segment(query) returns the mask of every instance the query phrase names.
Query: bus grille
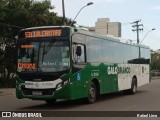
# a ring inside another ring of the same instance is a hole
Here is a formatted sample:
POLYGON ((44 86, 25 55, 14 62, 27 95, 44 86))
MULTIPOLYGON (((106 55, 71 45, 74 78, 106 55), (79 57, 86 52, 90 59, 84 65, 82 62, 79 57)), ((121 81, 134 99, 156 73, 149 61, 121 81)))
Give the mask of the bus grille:
POLYGON ((33 96, 37 96, 32 93, 35 92, 40 92, 43 94, 40 95, 36 95, 38 96, 51 95, 53 95, 55 90, 56 89, 35 89, 37 90, 33 89, 22 88, 22 91, 24 95, 33 96))

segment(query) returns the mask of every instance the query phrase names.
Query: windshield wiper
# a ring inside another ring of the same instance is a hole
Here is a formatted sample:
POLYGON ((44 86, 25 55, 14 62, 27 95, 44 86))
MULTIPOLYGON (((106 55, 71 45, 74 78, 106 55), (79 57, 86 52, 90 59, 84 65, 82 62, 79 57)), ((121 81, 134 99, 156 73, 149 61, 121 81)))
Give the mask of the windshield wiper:
POLYGON ((42 62, 43 64, 44 56, 46 54, 45 51, 45 44, 44 42, 43 49, 42 58, 42 62))

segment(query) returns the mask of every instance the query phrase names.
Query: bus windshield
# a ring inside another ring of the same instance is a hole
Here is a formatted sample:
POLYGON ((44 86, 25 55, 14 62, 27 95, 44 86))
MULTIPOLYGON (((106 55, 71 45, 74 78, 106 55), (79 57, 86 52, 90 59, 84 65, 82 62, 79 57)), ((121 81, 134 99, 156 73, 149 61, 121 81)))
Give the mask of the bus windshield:
POLYGON ((39 72, 55 72, 67 70, 70 66, 69 49, 69 42, 65 40, 46 40, 45 38, 45 41, 40 39, 32 40, 25 39, 19 40, 18 47, 18 67, 17 71, 20 72, 32 72, 30 71, 39 72))

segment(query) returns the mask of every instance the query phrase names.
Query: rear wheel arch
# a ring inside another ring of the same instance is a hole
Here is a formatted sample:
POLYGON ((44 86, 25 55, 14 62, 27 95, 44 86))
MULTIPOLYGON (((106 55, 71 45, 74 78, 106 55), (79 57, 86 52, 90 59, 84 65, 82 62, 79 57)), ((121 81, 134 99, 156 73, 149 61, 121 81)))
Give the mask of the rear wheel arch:
POLYGON ((100 85, 98 79, 94 78, 94 80, 93 78, 91 82, 93 82, 95 84, 96 88, 97 95, 101 94, 100 93, 100 85))
POLYGON ((95 102, 97 98, 98 94, 99 96, 100 90, 99 81, 96 79, 92 79, 89 85, 88 95, 87 99, 87 103, 91 104, 95 102))
POLYGON ((132 78, 130 85, 130 88, 126 90, 123 90, 124 94, 131 95, 135 94, 137 91, 137 85, 138 87, 137 81, 137 77, 134 75, 132 78))
POLYGON ((138 84, 137 83, 137 77, 135 76, 133 76, 131 84, 131 89, 128 91, 130 91, 130 95, 131 93, 132 95, 136 93, 137 91, 138 84))
POLYGON ((137 87, 138 85, 137 78, 135 74, 132 78, 132 83, 135 82, 137 87))

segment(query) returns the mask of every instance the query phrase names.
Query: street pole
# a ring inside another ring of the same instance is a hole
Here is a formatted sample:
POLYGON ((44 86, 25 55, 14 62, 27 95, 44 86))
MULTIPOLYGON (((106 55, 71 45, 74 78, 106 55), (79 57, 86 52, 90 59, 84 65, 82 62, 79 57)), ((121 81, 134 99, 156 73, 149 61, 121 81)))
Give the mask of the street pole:
MULTIPOLYGON (((140 24, 138 23, 142 21, 140 20, 138 20, 134 22, 131 24, 135 24, 136 25, 131 26, 135 28, 136 26, 136 29, 132 29, 132 31, 136 31, 137 33, 137 44, 139 44, 139 31, 143 31, 143 28, 140 29, 139 27, 144 25, 142 24, 140 24)), ((140 47, 139 45, 139 58, 141 58, 141 54, 140 47)))
POLYGON ((136 24, 131 27, 136 28, 131 30, 134 32, 135 30, 137 33, 137 42, 139 45, 139 31, 143 31, 143 28, 138 28, 141 26, 143 26, 143 24, 140 24, 138 23, 142 21, 140 20, 138 20, 134 22, 131 24, 136 24))
POLYGON ((89 2, 89 3, 86 4, 88 5, 83 6, 76 15, 71 24, 69 25, 72 26, 75 20, 81 11, 83 9, 88 6, 93 4, 93 2, 89 2))
POLYGON ((65 17, 65 9, 64 0, 62 0, 62 5, 63 17, 63 25, 66 26, 65 17))
POLYGON ((156 30, 157 29, 153 28, 149 31, 148 31, 141 41, 140 44, 141 44, 148 34, 152 31, 156 30))

